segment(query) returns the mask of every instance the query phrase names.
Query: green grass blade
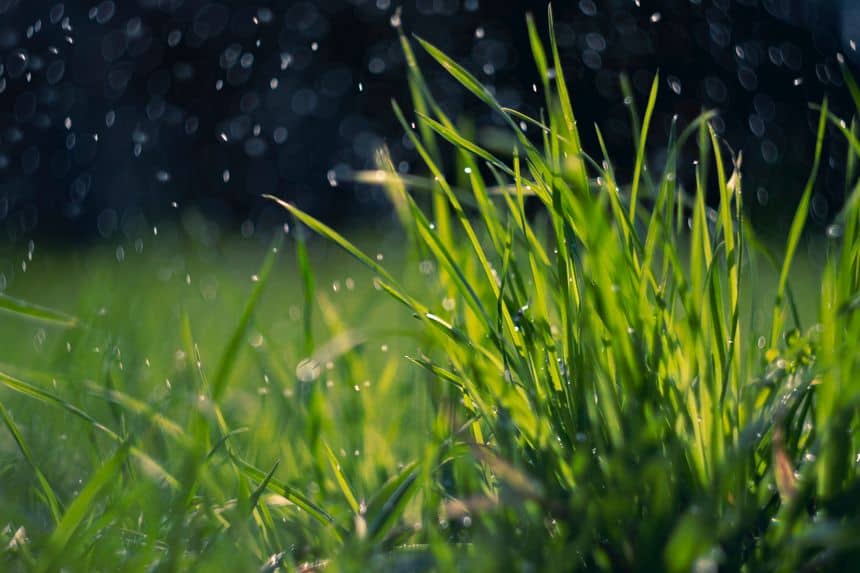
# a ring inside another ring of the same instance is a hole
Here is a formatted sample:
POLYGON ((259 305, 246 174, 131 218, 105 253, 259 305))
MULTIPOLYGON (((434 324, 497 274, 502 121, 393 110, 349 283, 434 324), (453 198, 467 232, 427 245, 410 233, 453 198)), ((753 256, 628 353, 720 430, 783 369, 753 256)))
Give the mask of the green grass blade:
POLYGON ((270 274, 283 244, 283 233, 278 232, 273 240, 272 244, 257 276, 255 285, 245 304, 244 309, 221 357, 213 380, 212 391, 212 397, 216 404, 225 391, 232 370, 238 357, 245 335, 270 274))
MULTIPOLYGON (((49 392, 0 372, 0 385, 8 388, 40 402, 62 409, 87 422, 93 427, 109 437, 114 442, 123 443, 122 438, 115 432, 78 407, 49 392)), ((150 456, 133 445, 130 450, 133 457, 137 459, 145 473, 159 478, 172 488, 176 488, 178 484, 177 480, 150 456)))
POLYGON ((629 218, 635 223, 640 182, 645 162, 646 146, 650 124, 653 114, 657 98, 659 82, 659 73, 654 76, 647 104, 638 146, 636 156, 631 192, 629 210, 629 218))
POLYGON ((114 485, 119 478, 119 473, 129 453, 129 444, 122 444, 110 459, 101 466, 93 475, 81 492, 69 506, 62 519, 52 533, 47 542, 45 553, 41 561, 40 571, 51 571, 57 568, 58 562, 69 549, 69 544, 73 536, 87 516, 93 512, 96 501, 109 486, 114 485))
POLYGON ((23 456, 34 472, 47 501, 48 507, 55 524, 59 523, 63 512, 63 508, 47 478, 36 463, 28 446, 17 426, 5 406, 0 401, 0 414, 23 456))
POLYGON ((402 468, 399 473, 386 482, 368 503, 366 514, 368 522, 368 540, 377 541, 383 538, 403 512, 404 507, 419 489, 417 479, 419 472, 417 462, 411 462, 402 468))
POLYGON ((0 294, 0 312, 5 312, 24 319, 52 324, 65 327, 73 327, 79 324, 78 319, 68 314, 51 309, 14 298, 4 294, 0 294))
POLYGON ((826 98, 823 103, 819 119, 812 170, 807 182, 790 228, 786 246, 786 251, 779 277, 770 340, 771 348, 776 348, 782 324, 781 307, 792 262, 808 217, 809 207, 817 176, 822 153, 823 143, 827 118, 828 104, 826 98))
POLYGON ((280 461, 276 461, 271 470, 267 473, 265 477, 259 484, 252 493, 249 499, 249 507, 251 512, 258 504, 261 497, 266 490, 269 484, 280 464, 280 461))
POLYGON ((358 501, 349 484, 338 460, 328 444, 324 442, 324 446, 327 459, 339 488, 342 494, 355 515, 359 515, 360 509, 358 501))

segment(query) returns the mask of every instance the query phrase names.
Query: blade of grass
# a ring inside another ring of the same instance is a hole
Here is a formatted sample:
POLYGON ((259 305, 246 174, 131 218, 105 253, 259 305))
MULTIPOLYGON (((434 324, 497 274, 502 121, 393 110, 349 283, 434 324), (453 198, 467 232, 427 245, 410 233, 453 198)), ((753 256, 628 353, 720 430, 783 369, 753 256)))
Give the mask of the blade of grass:
POLYGON ((79 322, 77 318, 62 312, 51 309, 14 298, 4 294, 0 293, 0 311, 11 314, 24 319, 52 324, 65 327, 72 327, 77 326, 79 322))
POLYGON ((236 327, 233 331, 225 349, 222 353, 212 384, 212 399, 217 403, 224 393, 231 373, 239 354, 247 329, 278 256, 284 239, 284 233, 277 232, 268 253, 263 262, 254 287, 245 305, 236 327))
POLYGON ((52 518, 55 524, 59 524, 63 512, 63 508, 48 479, 36 463, 30 450, 20 431, 5 406, 0 401, 0 414, 23 456, 34 472, 45 497, 52 518))
POLYGON ((770 342, 771 348, 776 348, 782 324, 782 303, 788 281, 788 277, 792 262, 807 220, 812 193, 814 189, 821 158, 825 131, 828 107, 826 98, 823 103, 819 119, 813 163, 810 175, 805 186, 802 196, 790 228, 786 246, 786 251, 779 277, 772 324, 770 342))

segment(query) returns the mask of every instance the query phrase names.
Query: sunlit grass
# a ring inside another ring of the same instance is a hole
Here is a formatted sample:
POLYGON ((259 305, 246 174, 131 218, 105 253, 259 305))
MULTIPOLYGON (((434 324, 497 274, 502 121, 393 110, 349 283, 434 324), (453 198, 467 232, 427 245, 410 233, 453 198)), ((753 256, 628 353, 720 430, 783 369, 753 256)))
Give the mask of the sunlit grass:
POLYGON ((259 268, 222 253, 196 271, 184 262, 163 278, 142 262, 97 267, 73 316, 22 290, 0 300, 0 309, 37 338, 9 341, 0 366, 0 411, 8 432, 1 440, 3 566, 12 570, 325 570, 776 571, 849 569, 858 557, 860 354, 860 210, 855 169, 849 167, 845 202, 817 272, 798 254, 825 137, 848 137, 851 167, 860 153, 854 129, 821 106, 812 169, 784 246, 773 256, 745 220, 740 160, 711 129, 709 111, 687 126, 672 125, 664 170, 649 168, 647 151, 658 136, 650 120, 659 92, 656 77, 634 135, 632 182, 619 182, 605 148, 584 150, 551 29, 548 49, 530 18, 530 43, 546 100, 541 118, 500 107, 490 90, 433 45, 417 40, 424 51, 508 124, 511 152, 498 154, 468 135, 436 103, 404 35, 414 117, 396 102, 392 108, 426 167, 425 175, 400 176, 387 152, 380 149, 378 170, 353 176, 385 187, 400 225, 397 248, 382 254, 366 240, 356 242, 279 198, 294 230, 257 249, 259 268), (684 151, 698 151, 693 188, 682 189, 676 171, 684 151), (307 229, 323 237, 341 252, 306 246, 307 229), (540 204, 538 215, 527 214, 526 201, 540 204))

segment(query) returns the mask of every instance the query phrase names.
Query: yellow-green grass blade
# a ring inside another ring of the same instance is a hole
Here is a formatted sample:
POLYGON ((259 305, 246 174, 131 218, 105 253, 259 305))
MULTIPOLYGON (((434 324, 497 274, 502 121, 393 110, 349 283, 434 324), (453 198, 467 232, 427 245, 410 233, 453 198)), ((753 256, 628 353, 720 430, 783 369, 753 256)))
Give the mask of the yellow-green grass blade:
POLYGON ((781 270, 777 289, 770 341, 771 348, 776 348, 783 321, 781 308, 783 299, 788 281, 789 273, 794 256, 807 220, 812 193, 814 189, 822 153, 828 107, 826 98, 822 105, 819 119, 813 163, 810 175, 805 186, 803 193, 790 228, 786 246, 786 250, 781 270))

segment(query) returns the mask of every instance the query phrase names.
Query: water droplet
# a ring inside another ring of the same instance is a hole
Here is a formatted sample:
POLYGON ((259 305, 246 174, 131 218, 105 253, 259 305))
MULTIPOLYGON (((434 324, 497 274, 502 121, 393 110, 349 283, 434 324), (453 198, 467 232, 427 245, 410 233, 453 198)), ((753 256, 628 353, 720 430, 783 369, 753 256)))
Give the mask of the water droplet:
POLYGON ((52 7, 49 13, 49 19, 52 24, 56 24, 62 19, 64 12, 64 6, 61 2, 52 7))
POLYGON ((587 16, 595 16, 597 13, 597 7, 593 0, 580 0, 579 7, 582 13, 587 16))
POLYGON ((94 16, 96 21, 100 24, 105 24, 112 19, 116 11, 116 7, 113 1, 109 0, 104 0, 96 7, 94 16))
POLYGON ((168 33, 167 42, 169 47, 176 47, 181 42, 182 38, 182 33, 179 29, 175 29, 168 33))
POLYGON ((399 5, 393 13, 390 18, 390 25, 395 28, 399 28, 402 23, 401 14, 402 16, 402 9, 399 5))
POLYGON ((838 224, 833 224, 828 226, 826 232, 827 237, 831 239, 837 239, 843 236, 843 229, 842 225, 838 224))

